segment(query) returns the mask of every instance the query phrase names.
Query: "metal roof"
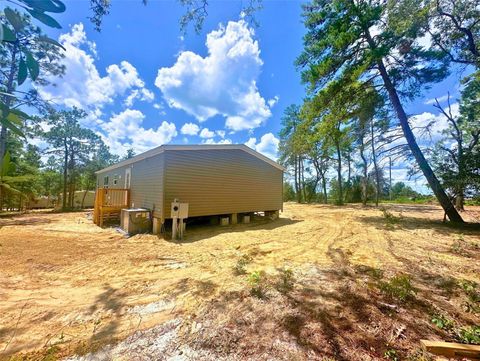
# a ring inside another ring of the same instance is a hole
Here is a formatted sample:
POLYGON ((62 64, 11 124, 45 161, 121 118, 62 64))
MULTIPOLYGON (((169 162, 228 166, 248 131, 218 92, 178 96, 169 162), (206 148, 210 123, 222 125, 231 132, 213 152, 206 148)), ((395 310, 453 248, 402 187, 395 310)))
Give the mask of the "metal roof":
POLYGON ((135 163, 144 159, 152 157, 165 151, 201 150, 232 150, 230 149, 242 150, 254 156, 279 169, 285 172, 285 168, 276 162, 258 152, 243 144, 217 144, 213 145, 202 144, 200 145, 162 145, 130 158, 95 172, 97 174, 112 170, 124 166, 135 163))

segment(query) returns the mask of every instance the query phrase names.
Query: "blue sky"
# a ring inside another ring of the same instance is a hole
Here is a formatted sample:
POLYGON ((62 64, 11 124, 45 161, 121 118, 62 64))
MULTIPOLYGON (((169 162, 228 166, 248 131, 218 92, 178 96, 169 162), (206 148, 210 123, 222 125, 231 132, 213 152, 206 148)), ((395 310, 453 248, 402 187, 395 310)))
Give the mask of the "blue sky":
MULTIPOLYGON (((123 155, 130 146, 138 153, 167 142, 177 144, 220 143, 244 143, 270 157, 275 158, 281 117, 284 109, 292 103, 301 104, 305 91, 293 62, 302 50, 302 37, 304 33, 301 16, 301 1, 263 1, 263 9, 255 14, 260 27, 252 27, 241 19, 242 2, 236 1, 210 2, 209 13, 201 33, 197 34, 190 28, 184 36, 180 31, 178 20, 185 10, 175 1, 151 1, 145 6, 138 0, 114 2, 110 14, 105 17, 100 34, 96 32, 88 19, 91 14, 88 1, 66 1, 67 11, 56 17, 63 27, 60 31, 48 29, 49 35, 59 39, 67 49, 65 63, 67 69, 64 79, 51 79, 58 85, 40 89, 44 96, 53 100, 61 107, 80 106, 90 114, 82 123, 100 134, 115 153, 123 155)), ((436 85, 421 98, 406 106, 409 114, 418 116, 412 121, 422 124, 436 119, 437 138, 446 123, 437 113, 429 100, 435 97, 444 97, 449 90, 454 98, 458 95, 458 74, 454 74, 445 81, 436 85)), ((395 180, 404 180, 418 190, 426 190, 422 182, 407 181, 405 163, 397 163, 393 173, 395 180)), ((423 141, 424 147, 431 144, 427 141, 423 141)))

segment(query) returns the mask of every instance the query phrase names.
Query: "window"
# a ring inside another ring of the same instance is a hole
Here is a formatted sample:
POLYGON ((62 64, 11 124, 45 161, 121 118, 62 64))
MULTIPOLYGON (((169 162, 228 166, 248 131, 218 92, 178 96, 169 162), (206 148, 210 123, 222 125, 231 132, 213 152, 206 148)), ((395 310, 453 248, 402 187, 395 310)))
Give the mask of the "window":
POLYGON ((118 181, 118 175, 116 174, 115 173, 113 181, 113 185, 117 185, 118 181))
POLYGON ((107 176, 105 176, 104 179, 104 188, 108 188, 109 181, 109 177, 107 176))

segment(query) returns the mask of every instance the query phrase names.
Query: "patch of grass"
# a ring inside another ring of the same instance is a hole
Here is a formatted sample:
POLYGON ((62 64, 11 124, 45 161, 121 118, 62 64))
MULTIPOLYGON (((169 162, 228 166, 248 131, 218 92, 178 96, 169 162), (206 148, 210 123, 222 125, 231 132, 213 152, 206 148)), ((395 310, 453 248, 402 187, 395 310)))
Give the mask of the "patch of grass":
POLYGON ((238 275, 243 275, 247 273, 246 270, 246 266, 250 263, 252 262, 253 258, 249 255, 242 255, 238 260, 236 264, 234 265, 233 269, 235 274, 238 275))
POLYGON ((389 281, 383 281, 379 282, 378 287, 384 294, 390 298, 398 301, 403 302, 414 296, 416 290, 412 287, 410 276, 403 274, 392 277, 389 281))
POLYGON ((265 298, 267 289, 268 289, 268 284, 266 275, 264 271, 255 271, 248 275, 247 280, 247 281, 250 286, 250 291, 251 295, 256 297, 259 298, 265 298))
POLYGON ((480 313, 480 291, 476 282, 467 280, 463 280, 459 282, 460 288, 464 291, 467 297, 467 301, 465 304, 466 311, 474 313, 480 313))
POLYGON ((466 344, 471 344, 480 345, 480 325, 476 325, 476 326, 465 327, 458 329, 456 333, 459 341, 466 344))
POLYGON ((478 243, 473 241, 470 242, 466 241, 463 234, 458 234, 456 239, 455 239, 450 248, 451 252, 454 253, 458 254, 462 256, 469 256, 469 252, 467 251, 471 250, 475 251, 479 249, 480 249, 480 247, 478 243))
POLYGON ((448 318, 444 315, 436 315, 432 317, 431 322, 437 326, 440 329, 450 332, 454 327, 454 321, 448 318))
POLYGON ((421 349, 416 349, 409 354, 406 359, 408 361, 432 361, 434 360, 432 356, 427 353, 427 352, 421 349))
POLYGON ((382 279, 384 275, 384 271, 378 268, 372 268, 368 270, 367 269, 367 274, 372 278, 376 280, 380 280, 382 279))
POLYGON ((279 292, 283 293, 287 293, 291 290, 293 289, 295 280, 293 271, 291 269, 287 268, 283 268, 280 272, 278 276, 277 288, 279 292))
POLYGON ((380 211, 381 210, 386 223, 387 228, 392 228, 402 220, 403 216, 400 214, 399 216, 395 216, 394 214, 384 207, 380 207, 380 211))
POLYGON ((395 361, 399 361, 400 359, 398 355, 396 350, 392 349, 387 349, 389 350, 385 351, 384 356, 385 359, 395 361))

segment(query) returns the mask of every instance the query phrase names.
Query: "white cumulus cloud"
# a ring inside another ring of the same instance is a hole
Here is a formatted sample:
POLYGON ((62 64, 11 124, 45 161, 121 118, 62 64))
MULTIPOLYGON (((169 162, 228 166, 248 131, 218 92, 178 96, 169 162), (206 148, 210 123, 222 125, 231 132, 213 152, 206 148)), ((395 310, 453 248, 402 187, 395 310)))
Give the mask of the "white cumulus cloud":
POLYGON ((272 133, 269 132, 263 135, 260 139, 258 143, 256 138, 252 137, 244 144, 270 158, 271 159, 276 160, 277 158, 278 147, 279 143, 279 139, 275 137, 272 133))
POLYGON ((180 130, 182 134, 187 135, 193 135, 191 136, 197 135, 200 130, 199 126, 197 124, 191 123, 185 123, 180 130))
POLYGON ((135 67, 127 61, 123 61, 119 64, 113 64, 106 67, 106 76, 101 76, 95 64, 96 50, 96 44, 87 40, 83 24, 79 23, 72 26, 71 31, 59 37, 59 41, 65 48, 65 56, 61 62, 66 68, 64 76, 60 81, 54 78, 49 79, 57 84, 38 88, 42 97, 68 107, 76 106, 85 109, 93 107, 100 108, 105 104, 113 102, 115 97, 124 95, 128 90, 133 89, 126 101, 130 106, 136 96, 143 100, 152 101, 154 96, 152 92, 145 88, 145 83, 140 77, 135 67))
POLYGON ((202 138, 213 138, 215 136, 215 132, 213 131, 211 131, 207 128, 203 128, 200 133, 199 136, 202 138))
POLYGON ((208 54, 205 58, 191 51, 181 52, 173 66, 159 69, 155 84, 162 91, 163 95, 169 106, 183 110, 197 118, 200 122, 217 115, 223 115, 226 119, 225 128, 235 131, 260 127, 271 115, 270 108, 258 91, 257 82, 263 63, 260 57, 259 43, 254 39, 254 31, 250 29, 245 21, 240 20, 236 22, 230 21, 226 27, 221 26, 218 30, 210 32, 207 36, 206 43, 208 54))
POLYGON ((170 142, 177 134, 176 127, 174 123, 164 121, 155 129, 151 128, 147 129, 143 128, 142 125, 145 115, 138 110, 127 109, 120 113, 113 115, 108 122, 101 125, 104 134, 102 136, 105 142, 115 154, 124 154, 127 149, 132 148, 138 153, 140 153, 160 145, 170 142))
MULTIPOLYGON (((437 98, 431 98, 426 100, 423 104, 430 105, 436 104, 436 100, 438 99, 439 104, 440 103, 443 103, 447 101, 449 97, 448 93, 447 95, 442 96, 437 98)), ((450 98, 451 99, 452 99, 451 95, 450 98)))
POLYGON ((212 138, 211 138, 204 141, 203 144, 232 144, 232 140, 230 139, 222 139, 218 141, 216 141, 212 138))

